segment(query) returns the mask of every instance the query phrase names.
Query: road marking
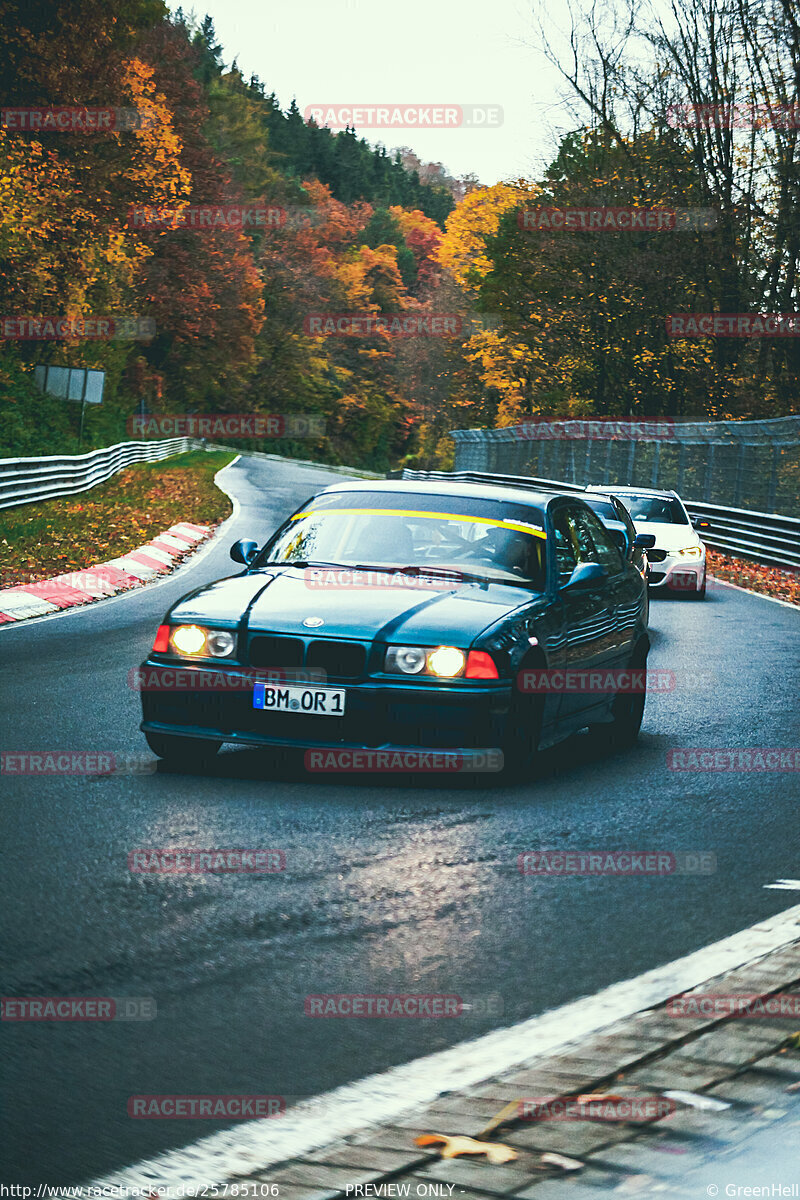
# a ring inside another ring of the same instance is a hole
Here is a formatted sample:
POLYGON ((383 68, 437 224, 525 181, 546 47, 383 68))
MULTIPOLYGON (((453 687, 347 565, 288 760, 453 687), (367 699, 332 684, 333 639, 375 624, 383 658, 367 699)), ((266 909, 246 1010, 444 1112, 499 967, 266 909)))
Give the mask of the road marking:
POLYGON ((800 938, 800 908, 799 904, 731 936, 674 961, 530 1019, 346 1085, 293 1106, 284 1117, 268 1121, 250 1121, 210 1135, 189 1146, 114 1172, 95 1185, 174 1187, 181 1183, 219 1185, 237 1174, 248 1174, 318 1149, 371 1126, 389 1122, 404 1113, 424 1108, 446 1091, 461 1090, 540 1059, 641 1010, 652 1007, 800 938), (538 1048, 534 1059, 531 1046, 538 1048))
POLYGON ((768 889, 783 890, 800 891, 800 880, 786 879, 780 879, 775 882, 763 886, 768 889))
POLYGON ((746 588, 740 586, 715 576, 709 574, 709 578, 714 580, 714 586, 719 585, 739 591, 752 596, 757 596, 761 598, 794 610, 800 612, 800 606, 788 601, 746 588))

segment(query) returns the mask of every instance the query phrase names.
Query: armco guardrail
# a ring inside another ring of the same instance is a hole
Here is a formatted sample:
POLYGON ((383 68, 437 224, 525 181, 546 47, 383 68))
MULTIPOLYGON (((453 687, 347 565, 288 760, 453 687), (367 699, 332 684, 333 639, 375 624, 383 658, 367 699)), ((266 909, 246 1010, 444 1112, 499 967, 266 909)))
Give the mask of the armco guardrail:
POLYGON ((191 438, 174 438, 153 442, 127 442, 74 456, 54 456, 0 459, 0 509, 83 492, 107 480, 120 470, 134 463, 159 461, 192 448, 196 444, 191 438))
MULTIPOLYGON (((702 531, 702 539, 710 548, 766 564, 786 568, 800 568, 800 519, 781 515, 757 512, 686 500, 686 507, 692 519, 703 519, 709 521, 710 529, 702 531)), ((512 486, 580 494, 586 489, 579 485, 556 480, 524 476, 501 475, 476 471, 444 472, 406 470, 402 474, 403 479, 452 480, 466 482, 505 484, 512 486)), ((613 484, 606 490, 614 492, 613 484)))
POLYGON ((800 568, 800 519, 779 515, 725 507, 686 500, 685 505, 692 518, 709 520, 710 529, 702 531, 702 540, 712 548, 774 566, 789 568, 800 568))

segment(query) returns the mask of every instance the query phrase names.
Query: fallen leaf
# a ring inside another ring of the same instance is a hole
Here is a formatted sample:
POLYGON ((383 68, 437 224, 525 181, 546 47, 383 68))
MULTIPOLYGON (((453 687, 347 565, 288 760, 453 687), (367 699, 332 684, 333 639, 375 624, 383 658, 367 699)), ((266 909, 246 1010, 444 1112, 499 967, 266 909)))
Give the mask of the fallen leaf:
POLYGON ((415 1145, 422 1146, 443 1144, 440 1154, 443 1159, 448 1159, 463 1155, 472 1155, 485 1154, 488 1161, 495 1165, 516 1159, 518 1153, 509 1147, 499 1143, 481 1142, 466 1136, 453 1136, 438 1134, 428 1134, 415 1137, 415 1145))
POLYGON ((614 1190, 617 1192, 630 1192, 635 1193, 649 1187, 654 1182, 653 1178, 645 1174, 628 1175, 614 1190))
POLYGON ((685 1091, 675 1090, 662 1092, 664 1097, 671 1099, 690 1107, 704 1111, 721 1111, 730 1107, 729 1103, 714 1098, 685 1091))
POLYGON ((541 1162, 560 1167, 567 1171, 573 1171, 583 1169, 584 1163, 578 1160, 572 1159, 557 1153, 551 1152, 547 1152, 541 1156, 541 1162))

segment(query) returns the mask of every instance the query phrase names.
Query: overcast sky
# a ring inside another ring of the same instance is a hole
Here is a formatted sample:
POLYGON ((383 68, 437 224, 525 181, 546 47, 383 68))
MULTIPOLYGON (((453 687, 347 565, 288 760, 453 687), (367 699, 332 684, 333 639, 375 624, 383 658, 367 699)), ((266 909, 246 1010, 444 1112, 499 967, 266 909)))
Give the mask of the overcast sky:
MULTIPOLYGON (((493 105, 503 108, 503 122, 494 128, 357 130, 372 143, 411 146, 423 161, 441 161, 453 175, 477 174, 482 183, 538 175, 555 150, 558 134, 575 124, 559 102, 560 86, 557 75, 536 50, 536 31, 528 0, 405 0, 397 6, 376 0, 195 0, 197 16, 211 15, 227 65, 235 59, 246 76, 256 72, 285 109, 294 96, 302 112, 308 105, 387 104, 493 105)), ((566 24, 565 0, 552 0, 549 20, 566 24)))

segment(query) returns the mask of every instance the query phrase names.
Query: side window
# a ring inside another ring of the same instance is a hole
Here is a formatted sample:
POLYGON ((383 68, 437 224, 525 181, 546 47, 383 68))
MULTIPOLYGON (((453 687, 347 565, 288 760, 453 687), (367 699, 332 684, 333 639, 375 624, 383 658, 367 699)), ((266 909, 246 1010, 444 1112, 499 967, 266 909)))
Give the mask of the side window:
POLYGON ((553 524, 555 536, 555 558, 559 585, 566 583, 578 562, 576 555, 572 530, 569 523, 568 510, 563 507, 557 510, 553 518, 553 524))
POLYGON ((586 513, 582 510, 568 510, 568 523, 578 563, 600 562, 601 560, 597 553, 595 541, 592 536, 592 528, 585 519, 592 514, 586 513))
POLYGON ((582 511, 574 513, 575 524, 580 524, 585 531, 586 537, 593 545, 593 554, 591 558, 583 561, 595 561, 605 566, 609 576, 619 574, 623 569, 623 563, 621 555, 611 536, 597 516, 592 511, 582 511))

